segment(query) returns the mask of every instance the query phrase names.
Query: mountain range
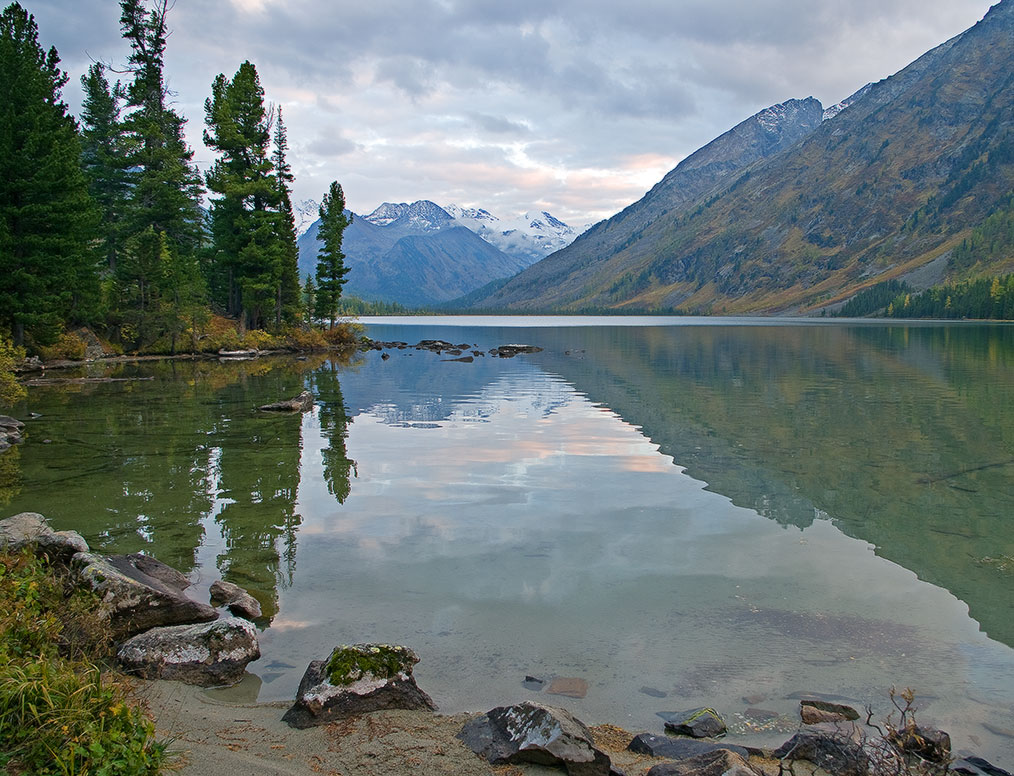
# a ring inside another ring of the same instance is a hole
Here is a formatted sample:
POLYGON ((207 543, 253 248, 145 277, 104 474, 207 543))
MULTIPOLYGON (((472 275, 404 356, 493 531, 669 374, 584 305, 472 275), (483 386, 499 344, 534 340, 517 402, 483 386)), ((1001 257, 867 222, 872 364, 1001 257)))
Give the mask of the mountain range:
POLYGON ((903 279, 916 288, 1014 268, 1014 235, 1008 238, 1007 248, 956 261, 956 252, 992 223, 1009 217, 1014 202, 1014 0, 1002 0, 974 27, 932 50, 894 76, 866 86, 844 102, 825 110, 816 99, 790 100, 757 113, 682 161, 640 200, 510 280, 472 294, 467 303, 476 308, 519 310, 588 310, 756 313, 812 313, 833 307, 865 288, 887 279, 903 279))
MULTIPOLYGON (((412 307, 434 305, 465 295, 493 281, 506 279, 567 244, 577 235, 574 230, 548 213, 528 214, 511 221, 502 220, 483 209, 471 209, 450 205, 445 209, 427 199, 411 203, 384 203, 367 216, 350 213, 353 221, 344 233, 343 248, 350 271, 344 293, 370 300, 393 302, 412 307)), ((319 221, 313 221, 299 237, 299 265, 302 277, 314 274, 317 260, 319 221)), ((311 202, 300 210, 309 211, 311 202)))

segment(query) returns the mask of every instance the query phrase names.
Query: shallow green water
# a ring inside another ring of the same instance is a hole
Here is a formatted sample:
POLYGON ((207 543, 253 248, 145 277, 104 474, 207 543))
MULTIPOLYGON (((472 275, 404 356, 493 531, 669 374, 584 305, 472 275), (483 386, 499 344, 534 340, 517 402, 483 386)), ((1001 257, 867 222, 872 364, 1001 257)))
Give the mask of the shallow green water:
POLYGON ((679 321, 680 325, 564 325, 575 321, 497 320, 463 326, 370 324, 377 340, 439 338, 486 348, 516 341, 542 345, 544 352, 509 360, 478 357, 470 365, 411 350, 365 354, 356 366, 286 359, 236 363, 182 362, 100 372, 130 381, 35 387, 15 414, 40 413, 9 472, 1 515, 38 510, 106 551, 146 551, 192 574, 195 596, 220 576, 249 588, 264 604, 262 659, 250 666, 256 678, 237 691, 266 700, 290 698, 305 665, 338 642, 372 640, 404 642, 419 651, 418 680, 444 710, 481 709, 535 695, 520 684, 526 675, 583 677, 591 686, 584 700, 545 696, 591 722, 605 721, 660 732, 655 713, 712 704, 742 728, 743 696, 762 695, 761 707, 792 716, 799 691, 841 695, 885 711, 888 688, 911 686, 922 696, 923 717, 950 729, 958 746, 1014 763, 1014 741, 995 731, 1014 728, 1014 328, 1001 326, 743 325, 742 321, 679 321), (302 417, 260 415, 255 406, 298 393, 308 385, 317 407, 302 417))

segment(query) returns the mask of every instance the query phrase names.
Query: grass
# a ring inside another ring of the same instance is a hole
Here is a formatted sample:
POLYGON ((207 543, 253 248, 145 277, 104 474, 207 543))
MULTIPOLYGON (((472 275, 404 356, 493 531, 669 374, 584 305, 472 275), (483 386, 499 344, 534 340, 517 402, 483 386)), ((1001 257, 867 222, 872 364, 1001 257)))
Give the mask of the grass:
POLYGON ((10 775, 33 774, 44 776, 139 776, 158 773, 168 760, 165 742, 156 741, 154 724, 141 707, 131 701, 127 681, 101 669, 112 648, 107 625, 100 617, 95 597, 70 585, 66 572, 27 550, 17 553, 0 552, 0 768, 10 775))

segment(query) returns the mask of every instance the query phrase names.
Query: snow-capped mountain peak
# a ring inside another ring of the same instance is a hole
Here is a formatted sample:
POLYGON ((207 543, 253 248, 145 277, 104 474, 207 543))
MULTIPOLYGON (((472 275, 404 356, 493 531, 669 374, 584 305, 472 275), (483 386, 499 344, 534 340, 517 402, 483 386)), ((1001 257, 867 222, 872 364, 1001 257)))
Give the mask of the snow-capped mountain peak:
POLYGON ((310 227, 319 217, 319 203, 312 199, 306 199, 293 206, 293 213, 295 222, 297 237, 305 233, 310 227))
POLYGON ((434 203, 428 200, 422 200, 411 203, 384 203, 363 218, 377 226, 386 227, 395 224, 417 231, 423 232, 438 231, 449 226, 454 219, 452 215, 434 203))
POLYGON ((534 262, 564 247, 576 238, 577 232, 569 226, 545 211, 535 213, 529 212, 512 219, 500 218, 481 208, 467 208, 451 204, 443 209, 453 216, 456 224, 469 229, 507 254, 534 262))

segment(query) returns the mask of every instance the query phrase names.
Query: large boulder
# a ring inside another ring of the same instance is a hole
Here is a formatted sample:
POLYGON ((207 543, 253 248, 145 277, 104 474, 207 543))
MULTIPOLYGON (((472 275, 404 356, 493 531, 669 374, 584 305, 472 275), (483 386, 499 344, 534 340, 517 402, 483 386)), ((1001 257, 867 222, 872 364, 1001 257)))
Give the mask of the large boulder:
POLYGON ((211 623, 157 627, 135 636, 123 643, 116 652, 120 664, 127 672, 149 679, 168 679, 201 686, 217 686, 233 684, 241 679, 248 663, 260 657, 256 628, 249 621, 239 618, 224 618, 211 623))
POLYGON ((261 617, 262 613, 260 603, 244 589, 232 583, 219 580, 212 583, 209 590, 212 604, 216 606, 226 606, 232 615, 251 620, 261 617))
POLYGON ((76 553, 89 551, 88 544, 76 531, 67 531, 53 532, 45 517, 38 513, 24 512, 0 521, 0 550, 15 552, 27 546, 35 546, 38 551, 63 562, 68 562, 76 553))
POLYGON ((219 617, 214 607, 190 599, 183 592, 188 581, 181 573, 152 558, 142 555, 114 556, 106 558, 83 551, 74 556, 73 561, 80 581, 99 595, 110 618, 110 625, 116 638, 123 639, 156 627, 213 621, 219 617))
POLYGON ((868 776, 869 768, 869 759, 861 744, 855 727, 850 722, 849 726, 825 724, 810 726, 803 729, 786 742, 773 753, 775 758, 791 762, 801 760, 810 762, 820 767, 833 776, 868 776))
POLYGON ((749 765, 746 759, 738 754, 724 749, 719 749, 678 761, 656 765, 647 772, 646 776, 759 776, 749 765))
POLYGON ((312 393, 308 391, 303 391, 298 396, 288 400, 262 405, 258 408, 262 411, 277 412, 303 412, 312 409, 314 401, 312 393))
POLYGON ((420 658, 408 647, 379 644, 361 644, 337 646, 327 659, 310 663, 299 685, 296 701, 283 717, 283 721, 296 728, 305 728, 375 711, 392 709, 415 710, 435 710, 435 705, 429 696, 417 686, 411 671, 420 658))
POLYGON ((715 710, 710 708, 699 708, 666 715, 665 730, 671 733, 698 738, 713 738, 725 735, 727 728, 725 722, 715 710))
POLYGON ((749 757, 749 752, 746 748, 732 744, 722 743, 715 743, 685 738, 675 738, 644 733, 636 736, 627 747, 630 751, 655 757, 661 757, 674 760, 681 760, 716 751, 723 750, 729 751, 737 754, 745 759, 749 757))
POLYGON ((527 701, 513 706, 496 708, 466 724, 458 736, 471 750, 493 765, 525 763, 565 767, 569 776, 609 776, 611 765, 609 757, 595 747, 591 733, 587 727, 565 710, 527 701))

